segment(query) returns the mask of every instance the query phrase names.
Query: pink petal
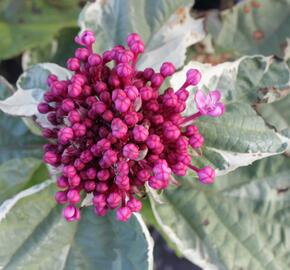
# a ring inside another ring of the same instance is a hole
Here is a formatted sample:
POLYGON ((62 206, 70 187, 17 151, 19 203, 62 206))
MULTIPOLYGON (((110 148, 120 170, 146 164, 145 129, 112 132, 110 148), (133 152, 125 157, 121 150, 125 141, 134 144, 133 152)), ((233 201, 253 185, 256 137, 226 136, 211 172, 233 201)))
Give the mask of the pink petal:
POLYGON ((197 105, 197 106, 199 109, 205 107, 207 103, 207 96, 205 96, 205 95, 201 90, 197 90, 196 94, 195 95, 195 101, 197 105))
POLYGON ((215 117, 217 117, 223 114, 225 109, 224 106, 224 104, 222 103, 218 103, 215 108, 215 109, 209 112, 208 111, 208 115, 215 117))
POLYGON ((219 90, 213 90, 215 91, 211 91, 210 94, 209 93, 212 103, 216 104, 214 103, 217 103, 221 98, 221 94, 219 90))

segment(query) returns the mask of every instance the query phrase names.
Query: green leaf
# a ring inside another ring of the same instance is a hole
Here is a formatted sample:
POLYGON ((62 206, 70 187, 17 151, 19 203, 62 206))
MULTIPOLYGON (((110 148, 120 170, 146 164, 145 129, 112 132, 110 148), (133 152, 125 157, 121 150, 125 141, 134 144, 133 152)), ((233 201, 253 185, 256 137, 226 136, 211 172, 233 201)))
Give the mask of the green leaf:
POLYGON ((9 160, 5 162, 0 165, 0 203, 21 191, 41 182, 49 178, 48 173, 46 166, 39 160, 32 158, 23 158, 21 159, 15 159, 9 160))
POLYGON ((75 26, 79 9, 77 0, 70 1, 66 0, 54 1, 56 0, 24 1, 11 0, 13 1, 4 1, 0 7, 0 38, 1 42, 0 47, 1 55, 0 59, 6 59, 15 56, 25 50, 36 46, 50 42, 58 31, 65 27, 75 26))
POLYGON ((218 169, 218 174, 225 174, 241 166, 246 166, 259 159, 284 152, 287 146, 287 144, 283 138, 273 130, 267 126, 263 120, 250 105, 259 102, 270 102, 282 98, 289 93, 289 68, 284 62, 279 61, 272 57, 255 56, 251 57, 244 57, 234 62, 228 62, 215 66, 195 62, 191 62, 175 75, 171 78, 171 84, 174 89, 178 89, 185 81, 187 69, 196 68, 200 70, 202 74, 202 80, 198 86, 190 90, 190 96, 187 103, 187 108, 184 114, 191 115, 196 112, 196 108, 194 104, 194 94, 197 88, 207 91, 217 89, 221 90, 222 96, 222 100, 226 105, 226 111, 224 115, 217 118, 205 117, 201 117, 196 123, 205 139, 205 143, 202 149, 203 157, 192 154, 193 162, 201 167, 208 164, 218 169))
POLYGON ((119 269, 134 270, 153 269, 152 253, 153 245, 152 240, 144 223, 139 215, 135 215, 126 223, 116 222, 113 211, 105 217, 97 217, 91 207, 82 209, 82 217, 79 222, 67 223, 61 215, 61 206, 57 206, 54 200, 53 195, 55 188, 47 182, 24 191, 2 205, 0 209, 0 267, 6 269, 34 269, 39 268, 48 269, 119 269))
POLYGON ((66 28, 60 31, 57 35, 54 40, 53 40, 47 44, 30 49, 24 52, 22 59, 22 66, 24 70, 28 69, 30 67, 39 63, 49 62, 57 64, 61 66, 65 66, 68 58, 73 56, 75 50, 77 46, 74 42, 74 38, 78 33, 79 29, 76 27, 72 27, 70 28, 66 28))
POLYGON ((193 1, 185 0, 181 0, 175 1, 171 0, 167 1, 163 0, 151 0, 147 1, 143 0, 138 1, 130 0, 115 0, 106 2, 98 0, 92 3, 87 3, 80 15, 79 20, 79 25, 83 31, 85 29, 90 29, 94 31, 96 36, 97 41, 95 45, 95 50, 99 52, 110 49, 117 44, 125 44, 127 35, 132 32, 136 32, 140 34, 146 45, 145 52, 142 56, 139 62, 139 68, 150 66, 157 68, 165 61, 171 61, 178 67, 182 66, 185 59, 186 48, 202 39, 204 35, 202 20, 196 20, 191 17, 189 7, 193 5, 193 1))
POLYGON ((259 161, 247 168, 241 168, 225 176, 218 177, 214 185, 206 186, 199 184, 190 176, 182 178, 182 185, 178 188, 169 189, 164 192, 165 204, 157 204, 151 200, 155 216, 164 233, 174 242, 185 257, 194 263, 205 269, 252 269, 271 270, 288 269, 290 265, 289 241, 290 225, 289 211, 290 187, 290 160, 283 156, 277 156, 259 161))
POLYGON ((286 42, 286 38, 290 36, 290 30, 288 26, 290 22, 290 0, 278 0, 274 1, 270 0, 244 1, 230 9, 220 13, 211 12, 206 21, 208 32, 212 35, 214 44, 219 49, 232 52, 237 55, 250 54, 261 54, 268 55, 275 54, 281 57, 283 56, 283 48, 286 42))

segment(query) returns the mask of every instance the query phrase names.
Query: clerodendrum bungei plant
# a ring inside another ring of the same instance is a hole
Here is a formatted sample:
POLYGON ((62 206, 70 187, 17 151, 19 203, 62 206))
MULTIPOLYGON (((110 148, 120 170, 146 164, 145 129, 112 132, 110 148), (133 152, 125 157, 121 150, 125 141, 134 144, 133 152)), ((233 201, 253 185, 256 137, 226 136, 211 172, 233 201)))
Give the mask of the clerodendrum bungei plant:
MULTIPOLYGON (((282 13, 290 7, 284 0, 245 1, 224 12, 218 19, 212 13, 206 18, 208 29, 204 30, 203 19, 194 19, 189 11, 193 1, 181 0, 114 0, 104 1, 98 0, 86 4, 80 14, 78 23, 81 29, 74 41, 66 36, 65 30, 54 42, 33 48, 27 40, 2 53, 8 56, 22 44, 25 50, 22 61, 25 70, 16 83, 17 90, 0 76, 0 127, 0 269, 96 269, 153 270, 153 241, 147 227, 153 225, 175 251, 203 269, 272 269, 289 269, 289 207, 290 159, 284 153, 289 154, 290 120, 290 103, 289 98, 290 74, 286 54, 283 61, 272 56, 252 55, 236 59, 236 53, 244 52, 244 47, 231 48, 235 33, 241 33, 241 41, 264 31, 265 41, 260 33, 258 41, 247 41, 246 45, 259 42, 257 47, 245 48, 246 52, 277 52, 279 45, 268 46, 271 29, 269 25, 263 29, 265 14, 282 13), (189 46, 199 41, 203 42, 207 51, 215 50, 214 55, 220 54, 219 47, 228 52, 234 61, 214 65, 186 60, 186 53, 196 54, 189 46), (40 63, 46 61, 58 62, 67 57, 66 68, 53 63, 40 63), (239 29, 232 28, 238 18, 239 29), (73 55, 67 54, 74 45, 73 55)), ((275 36, 282 42, 286 31, 277 21, 275 36)))
POLYGON ((81 215, 77 206, 81 200, 81 191, 93 195, 92 201, 98 216, 105 216, 108 210, 118 208, 116 214, 119 221, 127 221, 133 213, 141 210, 142 204, 135 196, 141 197, 147 194, 145 188, 147 184, 152 188, 158 190, 167 188, 170 182, 174 182, 172 175, 185 176, 189 168, 196 172, 201 183, 210 184, 214 182, 215 172, 209 165, 198 169, 191 161, 190 149, 198 151, 203 144, 203 138, 193 121, 201 116, 218 117, 224 113, 224 105, 220 102, 221 94, 217 89, 206 95, 199 89, 194 96, 198 112, 186 117, 182 116, 189 94, 187 88, 198 84, 201 78, 200 72, 195 69, 188 69, 185 82, 175 92, 170 86, 160 95, 163 80, 175 73, 175 66, 168 61, 161 65, 160 72, 155 72, 151 67, 139 72, 136 68, 139 55, 144 52, 144 44, 137 33, 128 34, 127 41, 129 49, 118 45, 100 55, 93 52, 94 34, 90 31, 85 31, 75 39, 78 44, 85 47, 75 50, 75 57, 68 60, 67 68, 75 73, 67 80, 58 80, 57 74, 49 75, 48 80, 49 89, 44 95, 44 101, 38 105, 39 112, 47 115, 51 128, 43 128, 43 136, 51 140, 50 144, 45 145, 44 161, 62 171, 57 180, 57 186, 63 190, 56 193, 56 201, 61 204, 70 203, 64 210, 63 215, 69 221, 79 220, 81 215), (113 68, 108 66, 113 61, 113 68))

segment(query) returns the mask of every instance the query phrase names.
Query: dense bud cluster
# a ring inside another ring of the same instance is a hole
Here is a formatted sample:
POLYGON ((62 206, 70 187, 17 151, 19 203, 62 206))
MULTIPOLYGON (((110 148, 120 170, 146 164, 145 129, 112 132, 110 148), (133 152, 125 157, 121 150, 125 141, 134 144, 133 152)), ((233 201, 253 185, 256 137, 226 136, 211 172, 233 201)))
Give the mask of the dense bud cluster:
POLYGON ((60 169, 62 173, 57 180, 58 191, 55 196, 57 203, 66 204, 63 214, 68 221, 78 220, 80 216, 79 206, 82 197, 87 193, 93 193, 93 204, 97 215, 104 216, 108 210, 117 208, 116 216, 118 220, 127 221, 133 213, 141 211, 142 203, 136 198, 145 192, 145 182, 153 189, 165 189, 169 184, 173 175, 184 176, 190 168, 195 171, 201 183, 208 184, 214 181, 215 171, 209 166, 200 169, 191 164, 190 148, 197 149, 202 147, 204 140, 197 127, 192 124, 193 120, 202 115, 217 117, 223 113, 224 107, 220 101, 220 92, 213 91, 206 95, 199 90, 195 96, 198 112, 188 117, 182 116, 189 93, 186 87, 197 85, 201 78, 200 71, 193 69, 188 71, 185 83, 176 91, 169 87, 162 94, 158 93, 165 78, 174 74, 175 68, 173 64, 168 62, 163 63, 158 73, 150 67, 140 72, 136 68, 138 56, 144 51, 144 45, 139 35, 134 33, 129 35, 127 39, 128 48, 119 45, 101 55, 93 52, 92 46, 95 41, 93 33, 87 30, 74 40, 83 47, 75 50, 75 56, 67 60, 67 68, 74 73, 69 80, 59 80, 56 75, 49 75, 48 80, 49 89, 44 95, 44 101, 38 105, 39 112, 46 115, 53 128, 43 128, 43 136, 52 141, 44 147, 44 162, 60 169))

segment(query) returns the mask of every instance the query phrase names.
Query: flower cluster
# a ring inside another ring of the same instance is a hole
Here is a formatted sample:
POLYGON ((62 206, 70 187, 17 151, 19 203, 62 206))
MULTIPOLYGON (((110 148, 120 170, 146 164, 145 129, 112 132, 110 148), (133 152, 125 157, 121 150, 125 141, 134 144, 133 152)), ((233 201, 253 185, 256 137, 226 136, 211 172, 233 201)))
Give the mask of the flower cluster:
POLYGON ((150 67, 140 72, 136 68, 138 56, 144 51, 144 44, 137 33, 130 34, 127 39, 128 48, 119 45, 101 55, 94 53, 92 47, 95 39, 92 31, 85 31, 74 40, 82 47, 75 50, 75 55, 67 61, 67 68, 74 73, 69 80, 59 80, 56 75, 49 75, 48 80, 49 89, 44 95, 44 101, 38 105, 39 113, 46 114, 52 128, 43 128, 43 136, 51 140, 44 148, 44 162, 60 169, 62 173, 57 180, 58 191, 55 196, 57 203, 67 204, 62 214, 69 222, 80 219, 79 203, 83 194, 93 193, 92 202, 97 215, 104 216, 108 210, 117 208, 116 215, 118 220, 127 221, 133 213, 141 210, 142 204, 138 197, 144 195, 146 182, 153 189, 165 189, 169 184, 173 175, 184 176, 190 168, 197 173, 201 183, 208 184, 214 181, 215 171, 209 166, 200 169, 191 164, 190 148, 195 149, 202 147, 204 140, 197 127, 192 123, 198 116, 207 115, 216 117, 224 113, 224 107, 220 100, 220 92, 213 91, 206 95, 200 90, 196 92, 195 99, 198 112, 191 116, 183 117, 182 113, 186 107, 186 102, 189 95, 187 88, 198 84, 201 78, 200 72, 194 68, 187 72, 184 84, 176 91, 169 87, 161 95, 159 90, 164 80, 175 73, 175 66, 169 62, 163 63, 158 73, 150 67))

